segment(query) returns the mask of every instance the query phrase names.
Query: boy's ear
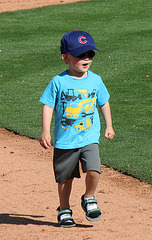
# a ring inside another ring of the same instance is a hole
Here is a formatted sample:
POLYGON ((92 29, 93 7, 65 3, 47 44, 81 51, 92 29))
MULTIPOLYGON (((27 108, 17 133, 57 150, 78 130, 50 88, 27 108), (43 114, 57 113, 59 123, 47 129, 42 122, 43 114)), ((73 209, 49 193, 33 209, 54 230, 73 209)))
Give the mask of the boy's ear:
POLYGON ((61 56, 63 61, 67 64, 68 64, 69 60, 68 59, 68 55, 66 54, 62 54, 61 56))

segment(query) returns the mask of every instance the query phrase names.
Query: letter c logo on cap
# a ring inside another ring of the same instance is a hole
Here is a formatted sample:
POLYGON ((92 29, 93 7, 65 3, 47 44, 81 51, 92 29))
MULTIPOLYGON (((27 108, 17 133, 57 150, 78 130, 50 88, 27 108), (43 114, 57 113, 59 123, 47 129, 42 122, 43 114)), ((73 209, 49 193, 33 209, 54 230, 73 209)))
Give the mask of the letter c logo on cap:
POLYGON ((78 41, 82 44, 88 43, 87 42, 86 37, 84 36, 80 36, 78 39, 78 41))

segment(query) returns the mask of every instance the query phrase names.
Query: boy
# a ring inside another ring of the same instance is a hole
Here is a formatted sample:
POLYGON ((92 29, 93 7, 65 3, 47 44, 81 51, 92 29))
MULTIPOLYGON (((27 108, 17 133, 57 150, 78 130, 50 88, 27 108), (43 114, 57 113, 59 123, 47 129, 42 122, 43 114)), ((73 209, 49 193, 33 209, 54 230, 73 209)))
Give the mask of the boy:
POLYGON ((101 77, 89 70, 95 54, 94 50, 100 51, 95 46, 94 40, 88 32, 73 30, 65 34, 61 41, 61 47, 60 47, 62 58, 67 65, 68 63, 68 70, 54 77, 48 85, 40 99, 43 104, 42 117, 42 134, 40 138, 40 143, 43 148, 48 149, 51 145, 50 127, 52 118, 53 111, 55 111, 54 147, 54 157, 53 161, 55 177, 58 184, 58 190, 60 205, 58 209, 58 220, 59 226, 66 227, 71 227, 76 225, 72 217, 72 211, 70 208, 69 199, 72 186, 72 182, 75 177, 80 178, 79 167, 79 159, 81 163, 83 172, 86 172, 86 188, 85 193, 81 198, 81 205, 85 213, 87 220, 92 221, 98 221, 101 217, 101 211, 98 207, 94 195, 98 184, 101 171, 101 165, 98 148, 100 133, 100 123, 99 116, 96 104, 98 104, 103 116, 106 125, 105 136, 108 139, 113 139, 115 134, 113 129, 109 101, 109 94, 101 79, 101 77))

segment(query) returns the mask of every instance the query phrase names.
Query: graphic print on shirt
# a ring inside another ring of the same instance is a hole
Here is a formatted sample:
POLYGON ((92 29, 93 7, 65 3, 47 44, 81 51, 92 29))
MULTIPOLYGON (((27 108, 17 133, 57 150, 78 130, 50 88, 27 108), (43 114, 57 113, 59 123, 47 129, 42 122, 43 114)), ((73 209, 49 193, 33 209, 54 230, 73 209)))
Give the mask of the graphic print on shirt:
POLYGON ((69 130, 68 126, 69 127, 73 125, 77 131, 86 131, 90 129, 93 122, 93 118, 95 105, 96 100, 95 96, 96 90, 94 89, 89 93, 87 93, 87 90, 81 89, 77 90, 71 89, 67 89, 67 91, 66 92, 62 91, 61 96, 61 101, 63 108, 63 116, 61 121, 62 127, 63 128, 67 130, 69 130))

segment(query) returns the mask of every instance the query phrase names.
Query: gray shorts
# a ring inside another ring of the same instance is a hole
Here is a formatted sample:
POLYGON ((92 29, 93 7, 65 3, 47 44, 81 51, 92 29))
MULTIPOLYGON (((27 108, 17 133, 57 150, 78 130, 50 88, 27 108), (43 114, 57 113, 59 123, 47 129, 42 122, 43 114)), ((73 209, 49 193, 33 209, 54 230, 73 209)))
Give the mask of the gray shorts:
POLYGON ((76 177, 76 178, 80 178, 79 164, 79 160, 80 160, 83 172, 85 172, 89 170, 97 171, 97 172, 101 173, 101 162, 99 154, 98 144, 91 144, 84 147, 75 149, 62 149, 54 148, 54 154, 53 163, 55 176, 56 182, 57 182, 61 184, 65 182, 69 179, 76 177))

